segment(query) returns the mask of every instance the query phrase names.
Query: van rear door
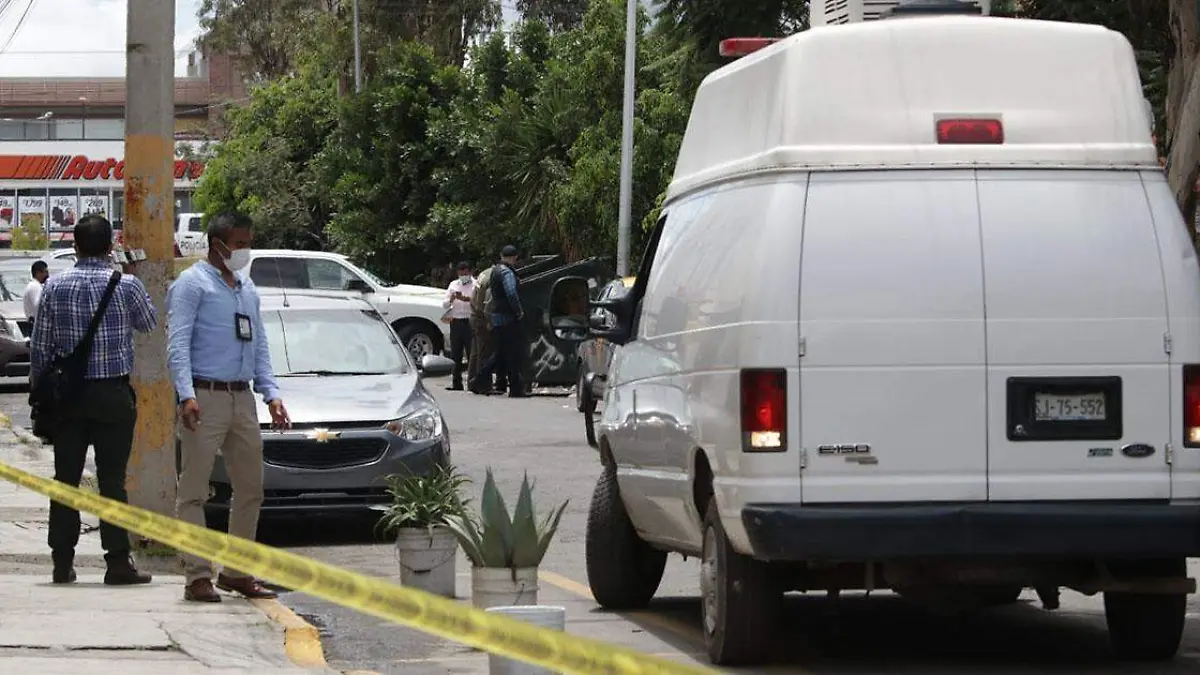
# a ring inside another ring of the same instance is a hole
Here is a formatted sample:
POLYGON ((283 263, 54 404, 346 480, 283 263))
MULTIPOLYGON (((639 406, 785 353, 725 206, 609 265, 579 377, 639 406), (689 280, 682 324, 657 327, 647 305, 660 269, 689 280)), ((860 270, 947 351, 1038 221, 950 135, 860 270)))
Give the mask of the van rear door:
POLYGON ((978 171, 987 324, 988 416, 988 498, 995 501, 1168 499, 1171 494, 1170 467, 1165 459, 1170 437, 1171 382, 1165 345, 1168 323, 1163 274, 1153 221, 1137 171, 978 171))
POLYGON ((800 376, 801 436, 805 457, 801 477, 803 503, 986 501, 986 391, 983 281, 974 170, 932 171, 874 171, 814 174, 810 183, 803 232, 800 305, 801 331, 805 344, 800 376))

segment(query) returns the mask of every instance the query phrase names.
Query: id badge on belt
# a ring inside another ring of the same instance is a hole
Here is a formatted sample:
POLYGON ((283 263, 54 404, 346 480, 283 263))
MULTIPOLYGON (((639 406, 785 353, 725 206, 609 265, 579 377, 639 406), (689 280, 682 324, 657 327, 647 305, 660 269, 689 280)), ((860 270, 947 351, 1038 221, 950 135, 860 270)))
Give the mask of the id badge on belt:
POLYGON ((247 315, 239 313, 235 313, 235 331, 237 339, 241 341, 253 341, 253 331, 251 318, 247 315))

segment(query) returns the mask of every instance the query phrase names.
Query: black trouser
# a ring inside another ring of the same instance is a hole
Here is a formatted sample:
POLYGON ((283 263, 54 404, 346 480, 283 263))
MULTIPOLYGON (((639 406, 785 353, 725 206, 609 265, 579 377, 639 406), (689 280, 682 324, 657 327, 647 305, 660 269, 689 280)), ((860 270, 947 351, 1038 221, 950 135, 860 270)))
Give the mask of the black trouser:
POLYGON ((527 351, 523 332, 519 322, 513 321, 493 328, 494 354, 481 368, 478 376, 478 380, 489 380, 493 372, 498 373, 498 378, 507 376, 509 395, 524 395, 522 369, 527 351))
POLYGON ((452 383, 453 388, 461 388, 463 383, 462 375, 464 359, 470 353, 472 337, 471 327, 469 319, 453 319, 450 323, 450 334, 451 358, 455 364, 452 383))
MULTIPOLYGON (((78 400, 64 409, 59 428, 55 429, 54 440, 55 480, 76 487, 80 484, 89 444, 94 447, 98 487, 101 495, 122 502, 127 502, 125 482, 137 414, 134 392, 127 378, 86 381, 78 400)), ((80 513, 53 500, 50 505, 48 542, 56 564, 71 564, 80 534, 80 513)), ((130 540, 125 530, 102 521, 100 525, 101 542, 109 562, 126 560, 130 552, 130 540)))

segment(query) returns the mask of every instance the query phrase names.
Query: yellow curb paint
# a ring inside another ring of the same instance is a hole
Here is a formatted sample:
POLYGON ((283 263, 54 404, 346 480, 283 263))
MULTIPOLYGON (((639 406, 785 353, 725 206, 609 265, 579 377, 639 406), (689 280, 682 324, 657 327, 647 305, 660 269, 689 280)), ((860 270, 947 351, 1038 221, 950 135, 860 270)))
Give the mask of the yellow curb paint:
POLYGON ((251 599, 250 602, 270 619, 280 625, 285 631, 285 651, 289 659, 298 666, 305 668, 328 668, 318 629, 294 613, 291 609, 274 599, 251 599))
MULTIPOLYGON (((682 622, 649 612, 637 611, 621 613, 643 623, 662 629, 695 645, 703 646, 703 634, 697 629, 682 622)), ((585 599, 595 601, 590 589, 585 585, 563 576, 551 572, 539 570, 539 579, 551 585, 585 599)))
POLYGON ((13 422, 11 416, 0 412, 0 428, 13 429, 13 422))

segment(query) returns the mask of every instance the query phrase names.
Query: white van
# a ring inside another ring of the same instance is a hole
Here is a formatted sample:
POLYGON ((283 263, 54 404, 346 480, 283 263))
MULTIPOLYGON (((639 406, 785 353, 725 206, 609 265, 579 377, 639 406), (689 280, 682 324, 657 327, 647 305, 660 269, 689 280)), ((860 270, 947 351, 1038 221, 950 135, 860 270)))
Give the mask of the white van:
MULTIPOLYGON (((710 74, 698 92, 665 206, 627 299, 612 306, 620 325, 604 336, 622 345, 613 364, 598 430, 604 470, 593 498, 587 536, 588 581, 599 604, 611 608, 642 607, 657 592, 667 551, 700 557, 705 635, 715 664, 745 664, 768 658, 783 592, 886 588, 946 609, 1011 603, 1032 587, 1053 610, 1060 586, 1103 595, 1112 646, 1122 659, 1170 659, 1178 649, 1189 592, 1186 558, 1200 552, 1200 265, 1160 167, 1131 45, 1119 34, 1096 26, 974 17, 930 17, 816 28, 768 47, 710 74)), ((567 338, 572 317, 550 318, 567 338)), ((577 292, 570 278, 553 293, 577 292)))

